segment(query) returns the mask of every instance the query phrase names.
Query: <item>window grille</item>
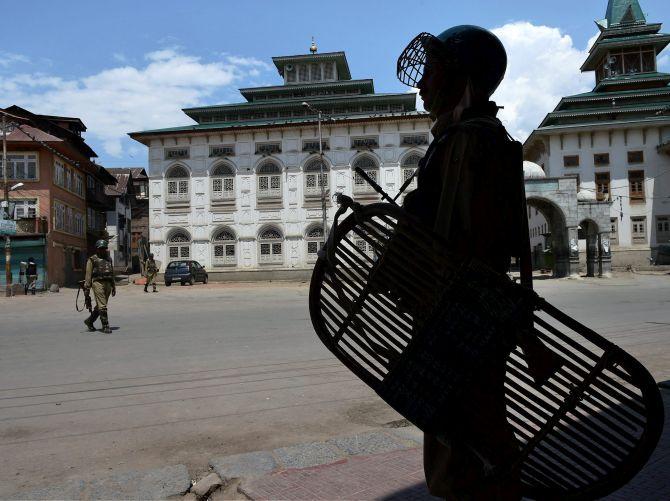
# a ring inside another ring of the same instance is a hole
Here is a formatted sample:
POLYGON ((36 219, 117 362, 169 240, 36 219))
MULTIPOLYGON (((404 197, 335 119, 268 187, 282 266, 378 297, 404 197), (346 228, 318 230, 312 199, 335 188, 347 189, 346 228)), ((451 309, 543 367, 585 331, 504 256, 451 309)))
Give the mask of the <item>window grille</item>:
POLYGON ((365 137, 355 137, 351 139, 351 148, 353 149, 362 150, 378 148, 379 146, 378 140, 378 136, 369 136, 365 137))
POLYGON ((300 82, 304 82, 308 81, 308 68, 305 64, 301 64, 299 65, 298 66, 298 74, 299 80, 300 82))
POLYGON ((411 135, 401 135, 401 146, 413 146, 428 145, 428 134, 413 134, 411 135))
POLYGON ((185 202, 189 200, 189 175, 187 169, 182 166, 174 166, 166 173, 167 183, 167 187, 166 202, 185 202))
POLYGON ((630 203, 645 203, 645 184, 644 171, 629 171, 628 174, 629 189, 630 203))
POLYGON ((305 195, 314 197, 321 196, 321 187, 323 184, 324 191, 327 195, 329 184, 328 165, 323 161, 323 174, 321 174, 321 160, 317 158, 312 160, 304 166, 305 195))
MULTIPOLYGON (((319 140, 305 140, 303 142, 302 151, 305 152, 315 153, 319 152, 319 140)), ((329 142, 326 138, 321 142, 322 151, 329 150, 329 142)))
POLYGON ((631 217, 631 231, 632 239, 633 243, 646 243, 646 216, 640 217, 631 217))
POLYGON ((400 112, 404 111, 404 108, 402 104, 394 104, 390 105, 390 111, 393 112, 400 112))
POLYGON ((609 153, 601 153, 597 154, 594 154, 594 165, 599 166, 609 165, 610 163, 610 157, 609 153))
POLYGON ((190 256, 190 237, 186 234, 184 232, 178 231, 171 236, 168 241, 168 254, 171 259, 188 259, 190 256))
POLYGON ((214 237, 213 254, 213 265, 236 265, 236 248, 235 237, 231 231, 223 230, 214 237))
POLYGON ((568 155, 563 157, 564 167, 579 167, 580 162, 579 161, 579 155, 568 155))
POLYGON ((257 168, 257 188, 258 186, 257 197, 264 199, 272 198, 281 199, 282 195, 281 176, 281 171, 280 167, 272 162, 266 162, 257 168))
POLYGON ((185 159, 189 158, 189 148, 166 148, 164 151, 165 156, 165 160, 185 159))
POLYGON ((210 150, 209 157, 226 157, 235 156, 235 150, 233 145, 221 145, 219 146, 210 146, 210 150))
POLYGON ((628 159, 628 163, 643 163, 644 161, 644 156, 643 151, 629 151, 627 154, 628 159))
POLYGON ((255 152, 258 155, 269 155, 281 153, 281 143, 277 142, 271 143, 256 143, 255 152))
POLYGON ((279 264, 283 262, 282 245, 282 241, 283 239, 281 233, 276 229, 270 228, 263 231, 259 237, 260 247, 260 251, 259 260, 261 264, 267 263, 268 264, 279 264))
POLYGON ((189 177, 189 174, 187 169, 181 166, 174 166, 167 172, 166 177, 169 178, 180 178, 189 177))
POLYGON ((318 251, 323 248, 324 244, 324 235, 323 230, 321 226, 314 226, 308 230, 306 235, 307 257, 308 262, 315 262, 318 257, 318 251))
POLYGON ((215 167, 212 171, 211 187, 212 187, 212 200, 229 200, 235 198, 235 189, 234 185, 235 179, 235 171, 231 166, 223 164, 215 167))
POLYGON ((656 242, 659 243, 670 243, 670 216, 665 215, 663 216, 656 216, 656 229, 657 227, 656 242))
POLYGON ((296 80, 296 71, 294 67, 289 68, 285 67, 286 82, 289 83, 294 83, 296 80))
MULTIPOLYGON (((366 171, 366 173, 373 181, 378 182, 379 168, 376 162, 372 157, 366 155, 358 158, 353 165, 354 169, 357 167, 366 171)), ((359 173, 354 170, 354 179, 353 194, 361 194, 374 193, 375 191, 359 173)))
POLYGON ((603 173, 595 173, 596 197, 598 201, 610 201, 610 175, 608 171, 603 173))

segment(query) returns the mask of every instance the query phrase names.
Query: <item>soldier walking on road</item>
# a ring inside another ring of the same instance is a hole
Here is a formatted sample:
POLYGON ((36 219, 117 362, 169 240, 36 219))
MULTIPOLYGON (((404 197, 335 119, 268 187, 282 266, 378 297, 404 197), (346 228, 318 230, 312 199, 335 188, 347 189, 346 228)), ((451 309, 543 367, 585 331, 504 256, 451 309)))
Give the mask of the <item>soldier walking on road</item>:
POLYGON ((109 324, 107 310, 107 304, 109 296, 115 296, 116 292, 113 269, 111 261, 108 255, 108 244, 106 240, 98 240, 96 243, 96 254, 92 256, 87 260, 84 287, 86 292, 92 290, 96 301, 96 305, 91 314, 84 322, 90 331, 95 331, 94 322, 99 316, 102 323, 102 332, 107 334, 112 333, 109 324))
POLYGON ((154 259, 153 253, 150 253, 148 258, 145 263, 146 282, 144 288, 144 292, 148 292, 148 286, 152 284, 153 292, 157 292, 155 280, 158 271, 158 267, 154 259))

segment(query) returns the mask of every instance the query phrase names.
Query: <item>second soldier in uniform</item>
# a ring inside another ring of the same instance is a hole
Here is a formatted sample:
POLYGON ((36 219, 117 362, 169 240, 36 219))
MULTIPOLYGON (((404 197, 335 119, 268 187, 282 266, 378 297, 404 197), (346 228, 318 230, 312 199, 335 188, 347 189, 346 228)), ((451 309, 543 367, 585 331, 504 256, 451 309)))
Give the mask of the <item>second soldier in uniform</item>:
POLYGON ((148 292, 148 286, 152 284, 153 292, 157 292, 156 283, 155 281, 158 270, 158 267, 154 259, 153 253, 150 253, 148 258, 145 263, 146 282, 144 288, 144 292, 148 292))
POLYGON ((113 269, 111 261, 108 256, 108 244, 106 240, 98 240, 96 243, 96 254, 87 259, 85 281, 84 286, 87 292, 92 290, 95 299, 96 305, 91 314, 84 322, 90 331, 95 331, 94 322, 99 316, 102 323, 102 332, 107 334, 111 333, 108 319, 107 304, 110 295, 115 296, 116 292, 113 269))

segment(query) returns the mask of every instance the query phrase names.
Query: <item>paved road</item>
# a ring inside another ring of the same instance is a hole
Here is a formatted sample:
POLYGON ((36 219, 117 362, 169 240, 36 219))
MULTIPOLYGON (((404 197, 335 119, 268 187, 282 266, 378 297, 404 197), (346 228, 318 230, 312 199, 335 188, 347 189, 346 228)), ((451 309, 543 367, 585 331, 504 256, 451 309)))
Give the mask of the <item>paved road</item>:
MULTIPOLYGON (((73 314, 74 291, 0 300, 0 497, 72 478, 91 478, 116 472, 182 463, 193 473, 207 469, 208 458, 258 450, 265 450, 370 430, 400 418, 328 354, 312 332, 307 309, 307 284, 271 284, 162 287, 160 294, 144 294, 139 286, 121 287, 111 306, 112 335, 85 332, 82 314, 73 314)), ((538 281, 538 291, 553 303, 638 356, 660 381, 670 379, 670 276, 628 275, 608 280, 580 280, 538 281)))

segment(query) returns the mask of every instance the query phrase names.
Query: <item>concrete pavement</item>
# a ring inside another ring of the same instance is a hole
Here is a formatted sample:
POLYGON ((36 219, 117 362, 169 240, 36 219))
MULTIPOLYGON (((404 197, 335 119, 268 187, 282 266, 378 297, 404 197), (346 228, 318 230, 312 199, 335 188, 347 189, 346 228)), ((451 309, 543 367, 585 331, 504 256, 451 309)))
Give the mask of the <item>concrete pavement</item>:
MULTIPOLYGON (((209 470, 211 459, 284 448, 374 431, 400 418, 332 357, 313 334, 307 313, 307 284, 214 284, 206 286, 161 288, 160 294, 144 294, 139 286, 120 287, 109 312, 114 334, 86 333, 81 316, 73 313, 74 290, 41 296, 0 299, 0 497, 72 481, 93 482, 111 475, 159 470, 167 465, 183 465, 194 478, 209 470)), ((550 301, 639 357, 659 381, 670 380, 670 278, 663 276, 624 275, 610 280, 581 280, 537 281, 537 289, 550 301)))

